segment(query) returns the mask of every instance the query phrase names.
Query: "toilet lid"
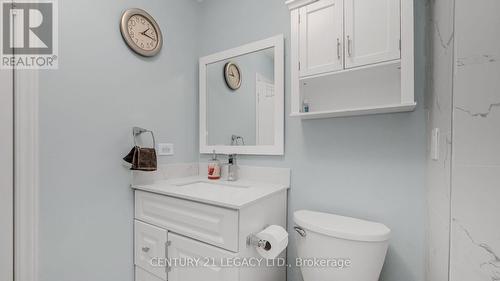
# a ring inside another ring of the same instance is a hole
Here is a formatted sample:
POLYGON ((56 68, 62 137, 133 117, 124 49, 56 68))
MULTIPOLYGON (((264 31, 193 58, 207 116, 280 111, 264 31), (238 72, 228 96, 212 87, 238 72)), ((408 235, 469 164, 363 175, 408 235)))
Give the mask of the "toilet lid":
POLYGON ((384 225, 380 223, 371 222, 358 219, 329 214, 304 210, 294 212, 294 220, 297 225, 305 229, 325 235, 345 239, 359 241, 374 242, 387 241, 390 236, 390 229, 384 225))

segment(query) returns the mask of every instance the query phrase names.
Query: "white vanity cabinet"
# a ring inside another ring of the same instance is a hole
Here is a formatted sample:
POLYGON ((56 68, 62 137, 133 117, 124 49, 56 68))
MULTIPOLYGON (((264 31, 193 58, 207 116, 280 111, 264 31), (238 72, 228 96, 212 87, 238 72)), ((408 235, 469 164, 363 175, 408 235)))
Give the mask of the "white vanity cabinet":
POLYGON ((289 0, 285 2, 291 10, 291 116, 309 119, 396 112, 412 111, 416 105, 414 98, 414 46, 413 0, 289 0))
POLYGON ((251 257, 260 258, 255 248, 246 245, 246 239, 250 234, 258 233, 270 225, 280 225, 286 228, 287 194, 286 189, 281 190, 249 204, 234 208, 218 205, 214 202, 208 203, 189 200, 136 189, 135 197, 135 281, 240 281, 286 281, 286 269, 282 267, 271 267, 243 268, 228 266, 223 262, 230 262, 238 258, 246 258, 251 257), (178 261, 185 260, 198 261, 195 265, 173 264, 169 266, 156 266, 151 263, 153 258, 172 261, 178 261))

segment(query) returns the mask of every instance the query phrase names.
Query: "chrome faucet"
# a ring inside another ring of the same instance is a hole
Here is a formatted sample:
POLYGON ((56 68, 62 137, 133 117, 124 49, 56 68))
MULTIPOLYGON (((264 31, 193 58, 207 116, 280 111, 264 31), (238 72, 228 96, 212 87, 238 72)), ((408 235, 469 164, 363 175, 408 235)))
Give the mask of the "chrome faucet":
POLYGON ((231 154, 229 155, 228 156, 228 163, 226 164, 228 167, 227 181, 237 181, 238 179, 238 168, 236 158, 236 154, 231 154))

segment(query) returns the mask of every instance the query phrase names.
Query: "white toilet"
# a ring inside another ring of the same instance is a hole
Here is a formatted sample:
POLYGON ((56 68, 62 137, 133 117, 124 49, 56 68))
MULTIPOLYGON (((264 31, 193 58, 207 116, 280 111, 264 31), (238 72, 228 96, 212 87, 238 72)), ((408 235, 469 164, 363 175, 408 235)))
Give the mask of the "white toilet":
POLYGON ((297 240, 298 259, 296 264, 300 266, 304 281, 378 281, 387 251, 390 234, 391 230, 382 224, 330 214, 301 210, 294 213, 295 228, 297 240))

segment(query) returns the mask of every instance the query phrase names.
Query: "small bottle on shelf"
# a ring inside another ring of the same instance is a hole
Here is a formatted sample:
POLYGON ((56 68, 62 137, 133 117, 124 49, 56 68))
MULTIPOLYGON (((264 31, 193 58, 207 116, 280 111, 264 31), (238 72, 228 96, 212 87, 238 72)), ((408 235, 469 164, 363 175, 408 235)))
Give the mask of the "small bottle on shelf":
POLYGON ((302 107, 302 111, 305 113, 310 112, 310 103, 308 99, 304 99, 303 102, 302 107))

